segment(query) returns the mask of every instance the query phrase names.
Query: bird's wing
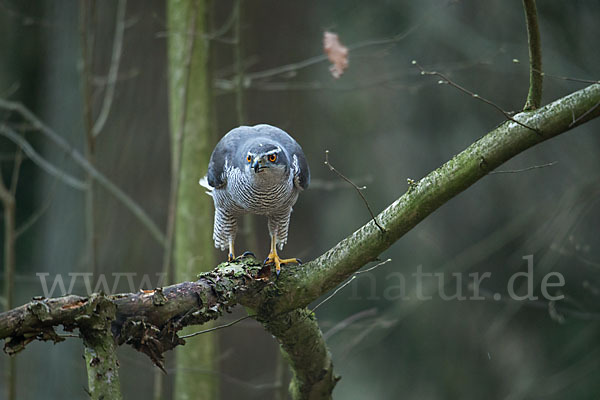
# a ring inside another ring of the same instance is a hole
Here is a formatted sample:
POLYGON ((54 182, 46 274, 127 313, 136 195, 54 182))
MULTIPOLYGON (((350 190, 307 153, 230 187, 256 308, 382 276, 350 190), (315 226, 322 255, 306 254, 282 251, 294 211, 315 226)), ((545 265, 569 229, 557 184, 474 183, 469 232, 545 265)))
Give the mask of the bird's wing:
POLYGON ((237 148, 239 141, 239 136, 233 129, 219 141, 212 153, 210 158, 207 175, 207 183, 214 188, 220 188, 226 185, 226 170, 232 156, 232 151, 237 148))
POLYGON ((294 174, 294 184, 299 188, 304 190, 308 187, 310 180, 310 172, 306 160, 304 156, 300 157, 296 153, 292 156, 294 161, 292 162, 294 174))

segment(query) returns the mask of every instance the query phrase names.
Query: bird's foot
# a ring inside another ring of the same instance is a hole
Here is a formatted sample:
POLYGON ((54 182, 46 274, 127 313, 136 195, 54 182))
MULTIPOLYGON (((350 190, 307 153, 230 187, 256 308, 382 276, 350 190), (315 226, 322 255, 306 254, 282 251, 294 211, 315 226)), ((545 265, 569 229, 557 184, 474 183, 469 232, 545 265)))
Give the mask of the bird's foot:
POLYGON ((245 251, 244 253, 239 256, 234 256, 234 254, 230 252, 228 255, 228 257, 227 261, 230 262, 234 262, 239 261, 246 258, 253 257, 251 258, 255 258, 257 257, 253 253, 249 251, 245 251))
POLYGON ((268 254, 270 255, 265 259, 264 264, 266 265, 270 264, 274 264, 276 268, 276 274, 279 275, 281 270, 282 265, 291 263, 300 265, 302 262, 301 260, 297 258, 283 259, 280 258, 277 253, 272 253, 268 254))

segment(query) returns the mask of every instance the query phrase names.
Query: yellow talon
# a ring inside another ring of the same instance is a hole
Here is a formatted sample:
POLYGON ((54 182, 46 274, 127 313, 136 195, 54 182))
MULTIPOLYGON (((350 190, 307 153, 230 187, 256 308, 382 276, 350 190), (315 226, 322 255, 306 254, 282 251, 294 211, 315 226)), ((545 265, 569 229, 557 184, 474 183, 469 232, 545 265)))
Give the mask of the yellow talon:
POLYGON ((230 240, 229 243, 229 247, 228 262, 233 262, 235 259, 234 244, 233 240, 230 240))
POLYGON ((265 264, 274 264, 276 268, 276 273, 278 276, 281 270, 281 265, 291 263, 298 264, 302 263, 300 259, 294 258, 286 259, 282 259, 278 256, 276 246, 276 240, 275 236, 271 236, 271 250, 269 254, 264 263, 265 264))

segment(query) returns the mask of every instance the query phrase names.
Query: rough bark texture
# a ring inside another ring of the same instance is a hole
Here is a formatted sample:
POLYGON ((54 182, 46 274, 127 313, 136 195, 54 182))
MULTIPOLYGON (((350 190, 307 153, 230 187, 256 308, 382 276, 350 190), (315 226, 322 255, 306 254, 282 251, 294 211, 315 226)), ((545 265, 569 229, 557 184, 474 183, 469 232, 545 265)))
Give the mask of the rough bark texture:
POLYGON ((300 308, 262 322, 265 328, 275 336, 279 342, 284 355, 291 367, 293 374, 289 389, 290 394, 293 400, 308 399, 330 399, 333 390, 339 378, 333 373, 333 364, 322 334, 315 317, 311 311, 305 308, 300 308))
POLYGON ((89 394, 93 400, 100 400, 105 399, 118 400, 122 399, 118 369, 119 365, 115 345, 115 339, 111 332, 111 324, 115 317, 116 307, 112 301, 103 295, 91 295, 85 307, 88 312, 75 318, 84 346, 84 357, 87 370, 89 394))
MULTIPOLYGON (((276 281, 254 258, 235 263, 225 263, 212 272, 201 274, 197 282, 185 282, 159 290, 111 296, 116 308, 116 317, 112 324, 112 330, 119 343, 128 343, 160 362, 162 352, 182 343, 175 333, 185 326, 199 324, 216 319, 236 303, 257 310, 257 318, 276 336, 290 357, 295 376, 292 388, 296 393, 307 393, 314 398, 328 398, 322 388, 333 389, 334 376, 314 380, 316 370, 331 370, 325 347, 309 323, 309 316, 301 309, 336 286, 378 255, 435 210, 507 160, 529 148, 594 118, 600 116, 600 84, 594 84, 535 111, 517 114, 514 118, 538 131, 533 131, 512 121, 506 122, 483 137, 429 175, 409 187, 408 191, 376 217, 385 230, 384 234, 371 221, 318 258, 303 266, 287 266, 276 281), (317 367, 307 357, 310 353, 295 352, 307 344, 302 343, 305 334, 313 341, 307 346, 315 351, 317 367)), ((68 296, 55 299, 39 299, 0 315, 0 339, 5 339, 5 352, 14 353, 35 339, 61 341, 52 327, 62 324, 69 330, 77 327, 77 317, 91 313, 87 305, 92 299, 68 296)))

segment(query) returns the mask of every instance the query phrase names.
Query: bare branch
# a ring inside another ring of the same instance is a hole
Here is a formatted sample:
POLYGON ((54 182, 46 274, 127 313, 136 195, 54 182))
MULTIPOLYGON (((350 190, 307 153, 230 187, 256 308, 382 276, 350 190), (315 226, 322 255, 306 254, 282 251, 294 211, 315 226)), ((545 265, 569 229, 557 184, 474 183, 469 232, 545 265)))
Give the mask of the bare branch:
POLYGON ((589 84, 600 83, 600 80, 593 80, 576 78, 550 74, 536 69, 533 71, 535 71, 542 75, 543 76, 561 80, 570 81, 589 84))
POLYGON ((129 209, 132 213, 149 231, 154 239, 163 246, 165 245, 165 238, 163 233, 140 206, 132 199, 92 165, 89 162, 83 155, 70 145, 67 141, 46 125, 26 107, 20 103, 8 101, 4 99, 0 98, 0 108, 16 112, 31 123, 36 130, 38 130, 69 156, 82 168, 87 172, 109 192, 119 200, 125 207, 129 209))
POLYGON ((557 161, 556 161, 541 165, 536 165, 521 169, 513 170, 508 170, 492 171, 488 173, 490 174, 508 174, 524 172, 536 169, 538 169, 552 166, 558 163, 557 161))
POLYGON ((329 167, 329 169, 337 174, 341 178, 353 186, 365 204, 370 214, 372 219, 376 225, 381 231, 383 233, 385 233, 385 229, 378 223, 374 214, 368 202, 362 193, 362 190, 366 189, 366 186, 359 187, 355 184, 348 178, 335 169, 330 163, 328 158, 329 150, 325 150, 325 160, 324 164, 329 167))
POLYGON ((184 339, 193 337, 199 335, 222 329, 229 327, 230 327, 249 318, 252 318, 256 316, 254 315, 246 315, 228 323, 221 325, 217 326, 190 334, 186 335, 180 336, 180 338, 184 339))
POLYGON ((379 263, 374 266, 362 271, 358 271, 353 274, 345 283, 336 288, 334 292, 315 306, 311 311, 314 312, 321 306, 332 298, 340 291, 354 280, 360 274, 364 273, 369 272, 393 260, 390 258, 379 263))
POLYGON ((245 119, 244 94, 244 70, 242 48, 242 36, 241 32, 242 18, 242 12, 243 0, 235 0, 233 13, 235 21, 234 26, 234 40, 233 53, 236 77, 235 78, 236 85, 235 92, 235 100, 237 120, 238 124, 240 125, 244 124, 245 119))
POLYGON ((437 82, 443 84, 448 84, 464 93, 493 107, 504 115, 506 119, 507 119, 533 131, 540 135, 540 132, 534 128, 530 127, 515 119, 506 111, 498 105, 490 100, 484 98, 453 81, 445 75, 436 71, 426 71, 423 67, 414 60, 411 63, 421 70, 421 75, 431 75, 439 77, 443 79, 437 82))
MULTIPOLYGON (((246 79, 250 81, 260 79, 268 78, 279 75, 291 73, 295 73, 300 70, 319 63, 327 61, 329 57, 325 54, 322 54, 297 62, 261 71, 246 74, 246 79)), ((427 15, 414 25, 405 31, 394 36, 387 38, 367 40, 348 46, 349 52, 363 48, 380 45, 393 44, 401 41, 407 37, 423 25, 427 19, 432 15, 428 12, 427 15)))
POLYGON ((523 4, 525 13, 529 48, 530 72, 530 80, 528 96, 524 107, 524 111, 529 111, 539 108, 541 104, 543 83, 541 41, 538 23, 537 12, 535 0, 523 0, 523 4))
POLYGON ((574 126, 581 120, 587 116, 595 110, 600 106, 600 101, 599 101, 589 109, 586 111, 580 116, 572 121, 569 127, 573 127, 574 126))
POLYGON ((113 101, 122 51, 123 39, 125 28, 125 20, 127 0, 118 0, 114 37, 111 62, 107 79, 107 84, 101 110, 92 128, 92 133, 94 137, 98 136, 101 132, 107 120, 111 107, 113 101))
POLYGON ((57 179, 53 183, 50 193, 45 200, 44 203, 19 226, 15 229, 15 239, 17 239, 33 226, 49 208, 53 201, 56 193, 55 188, 56 190, 57 179))
POLYGON ((12 173, 12 177, 10 183, 10 188, 9 190, 12 196, 15 197, 16 192, 19 179, 21 164, 22 166, 22 158, 23 160, 21 148, 19 147, 16 152, 16 153, 13 165, 12 173))
POLYGON ((324 333, 323 335, 326 340, 337 333, 345 329, 359 320, 364 318, 373 317, 377 315, 377 308, 372 308, 365 310, 361 311, 350 316, 339 322, 324 333))
POLYGON ((50 163, 40 156, 26 140, 12 129, 5 125, 0 125, 0 134, 6 137, 12 141, 23 150, 24 153, 37 165, 43 170, 52 176, 56 178, 65 184, 73 188, 80 190, 86 190, 87 186, 83 181, 72 176, 61 170, 50 163))

